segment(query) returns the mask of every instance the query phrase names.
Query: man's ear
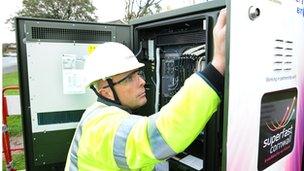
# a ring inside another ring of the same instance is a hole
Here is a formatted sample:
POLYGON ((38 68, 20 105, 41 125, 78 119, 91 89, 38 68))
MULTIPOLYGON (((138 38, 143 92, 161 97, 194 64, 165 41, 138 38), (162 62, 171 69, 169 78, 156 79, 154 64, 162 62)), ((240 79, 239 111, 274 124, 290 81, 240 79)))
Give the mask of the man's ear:
POLYGON ((112 91, 108 88, 101 88, 101 90, 100 88, 98 92, 102 95, 102 96, 112 100, 114 100, 114 97, 112 91))

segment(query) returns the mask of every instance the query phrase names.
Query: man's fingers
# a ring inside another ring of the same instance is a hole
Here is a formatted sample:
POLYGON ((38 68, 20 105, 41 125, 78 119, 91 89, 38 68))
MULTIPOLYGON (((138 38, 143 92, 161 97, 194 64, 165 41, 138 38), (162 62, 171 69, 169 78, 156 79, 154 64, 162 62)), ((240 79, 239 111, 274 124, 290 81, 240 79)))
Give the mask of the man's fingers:
POLYGON ((221 10, 218 18, 217 24, 216 24, 218 28, 222 28, 226 23, 226 8, 225 8, 221 10))

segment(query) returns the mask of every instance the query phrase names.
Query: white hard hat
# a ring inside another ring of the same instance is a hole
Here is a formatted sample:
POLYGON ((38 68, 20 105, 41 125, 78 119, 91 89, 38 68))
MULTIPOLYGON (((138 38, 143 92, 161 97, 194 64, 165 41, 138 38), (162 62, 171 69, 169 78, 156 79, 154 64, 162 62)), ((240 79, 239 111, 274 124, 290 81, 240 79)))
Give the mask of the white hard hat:
POLYGON ((133 70, 144 66, 144 64, 139 62, 131 50, 123 44, 114 42, 107 42, 96 46, 95 50, 86 60, 84 67, 85 80, 84 83, 86 87, 91 85, 94 82, 101 79, 105 80, 110 77, 118 74, 133 70))

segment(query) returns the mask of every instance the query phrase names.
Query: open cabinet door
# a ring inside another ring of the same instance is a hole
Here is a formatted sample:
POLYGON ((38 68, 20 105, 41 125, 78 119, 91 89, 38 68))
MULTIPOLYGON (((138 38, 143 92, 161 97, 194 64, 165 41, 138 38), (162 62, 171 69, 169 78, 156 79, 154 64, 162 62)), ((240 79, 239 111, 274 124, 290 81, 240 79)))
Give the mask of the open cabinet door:
POLYGON ((270 170, 274 171, 285 170, 290 170, 301 171, 301 159, 303 151, 304 111, 303 112, 304 102, 304 47, 304 19, 303 14, 304 8, 303 1, 299 0, 287 1, 282 0, 248 1, 238 1, 232 0, 229 2, 230 16, 230 46, 228 43, 229 55, 229 68, 226 79, 229 81, 229 88, 226 95, 227 100, 225 120, 227 133, 225 137, 224 149, 226 160, 225 170, 270 170))
POLYGON ((23 128, 26 166, 26 170, 34 171, 49 170, 63 170, 65 163, 68 150, 77 124, 86 108, 96 100, 96 96, 89 90, 83 89, 81 85, 84 61, 95 45, 109 41, 119 42, 124 44, 131 48, 131 33, 129 25, 102 24, 94 23, 73 22, 54 20, 44 20, 38 19, 16 18, 16 29, 18 53, 18 65, 23 128))
MULTIPOLYGON (((167 104, 183 85, 186 78, 187 78, 196 71, 203 70, 207 63, 212 60, 213 52, 213 47, 212 30, 220 10, 225 7, 225 2, 220 0, 202 3, 192 6, 144 17, 131 22, 134 29, 134 45, 135 49, 141 49, 138 58, 140 62, 145 63, 146 85, 147 90, 146 92, 148 100, 147 104, 137 111, 138 114, 148 116, 158 112, 163 106, 167 104)), ((179 171, 205 171, 220 170, 221 165, 222 121, 222 110, 218 110, 208 122, 203 130, 197 137, 184 151, 169 159, 168 160, 170 170, 179 171)))

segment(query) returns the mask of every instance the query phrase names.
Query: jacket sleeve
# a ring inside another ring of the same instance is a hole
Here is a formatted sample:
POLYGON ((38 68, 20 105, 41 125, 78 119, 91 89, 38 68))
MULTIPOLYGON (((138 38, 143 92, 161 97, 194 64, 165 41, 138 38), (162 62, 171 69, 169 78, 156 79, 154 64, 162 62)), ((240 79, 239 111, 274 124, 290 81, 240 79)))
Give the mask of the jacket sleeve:
MULTIPOLYGON (((208 65, 206 69, 202 72, 195 73, 186 80, 184 85, 178 93, 171 99, 169 103, 162 108, 159 112, 149 117, 142 117, 138 119, 138 121, 133 123, 126 139, 125 149, 124 153, 127 167, 134 169, 153 164, 172 156, 182 151, 191 144, 197 136, 203 129, 206 124, 219 105, 223 87, 223 77, 212 65, 208 65)), ((114 141, 114 149, 116 148, 114 141)), ((120 166, 119 161, 117 166, 120 166)))
POLYGON ((155 122, 156 126, 164 139, 169 146, 177 153, 182 152, 185 148, 189 146, 203 129, 213 114, 217 109, 220 102, 220 97, 222 93, 223 78, 215 69, 212 65, 209 65, 207 69, 202 72, 197 73, 191 76, 185 83, 182 89, 172 98, 170 102, 160 110, 160 115, 156 118, 155 122), (214 77, 218 75, 218 78, 214 77))

